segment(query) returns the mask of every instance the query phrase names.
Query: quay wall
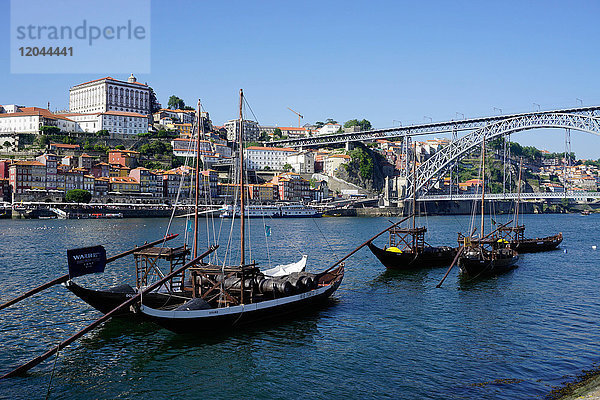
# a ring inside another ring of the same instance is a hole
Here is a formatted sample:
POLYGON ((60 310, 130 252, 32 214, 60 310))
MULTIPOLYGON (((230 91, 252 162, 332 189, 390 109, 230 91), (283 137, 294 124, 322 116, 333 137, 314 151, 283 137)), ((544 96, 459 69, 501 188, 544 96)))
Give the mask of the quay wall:
MULTIPOLYGON (((434 215, 470 215, 472 211, 472 202, 468 201, 456 201, 444 200, 446 201, 426 202, 422 202, 418 204, 419 214, 434 215)), ((382 208, 376 207, 371 207, 367 208, 357 208, 357 216, 364 217, 389 217, 407 215, 411 207, 386 207, 382 208)), ((514 211, 514 203, 511 201, 502 202, 496 201, 494 202, 486 202, 485 207, 486 214, 512 214, 514 211)), ((521 204, 520 212, 527 214, 541 212, 543 202, 528 202, 521 204)))

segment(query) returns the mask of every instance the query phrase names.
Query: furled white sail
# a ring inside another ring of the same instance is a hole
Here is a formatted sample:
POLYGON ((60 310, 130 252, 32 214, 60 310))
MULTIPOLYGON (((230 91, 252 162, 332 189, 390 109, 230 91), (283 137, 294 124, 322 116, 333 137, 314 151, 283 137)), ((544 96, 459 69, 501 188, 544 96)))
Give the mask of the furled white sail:
POLYGON ((263 272, 266 276, 278 277, 276 276, 284 276, 294 272, 303 272, 305 269, 307 261, 307 255, 303 255, 301 259, 298 262, 284 265, 279 265, 273 268, 261 272, 263 272))

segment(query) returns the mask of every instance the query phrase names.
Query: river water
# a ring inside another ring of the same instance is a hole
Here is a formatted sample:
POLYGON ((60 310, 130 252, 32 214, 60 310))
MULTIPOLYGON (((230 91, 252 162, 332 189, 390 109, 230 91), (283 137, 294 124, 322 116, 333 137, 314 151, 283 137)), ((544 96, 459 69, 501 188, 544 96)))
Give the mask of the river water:
MULTIPOLYGON (((557 386, 600 361, 600 252, 591 247, 600 244, 600 215, 524 215, 527 236, 546 236, 562 230, 565 238, 559 251, 524 255, 515 271, 483 281, 463 281, 454 269, 440 290, 435 287, 445 272, 445 267, 406 273, 387 272, 365 247, 348 261, 343 284, 326 307, 298 320, 287 320, 210 337, 174 334, 148 323, 132 320, 112 320, 34 369, 26 376, 0 381, 0 399, 53 398, 76 399, 155 398, 250 398, 273 399, 305 398, 484 399, 519 399, 542 398, 557 386)), ((0 220, 0 301, 5 301, 29 288, 66 273, 66 249, 102 244, 110 255, 163 236, 169 221, 165 219, 130 219, 126 220, 0 220)), ((297 261, 302 254, 309 254, 308 270, 319 271, 389 224, 387 218, 270 219, 271 236, 265 242, 263 220, 252 224, 253 258, 265 265, 297 261)), ((0 370, 1 374, 40 354, 101 315, 59 285, 0 312, 0 370)), ((433 245, 455 244, 457 231, 469 229, 469 216, 447 216, 422 219, 429 229, 428 240, 433 245)), ((108 265, 106 273, 77 279, 87 285, 101 287, 132 279, 133 261, 129 258, 108 265)), ((185 220, 175 220, 170 232, 184 232, 185 220)), ((227 221, 220 229, 223 244, 230 229, 227 221)), ((201 238, 206 241, 204 223, 201 238)), ((218 232, 221 221, 214 222, 218 232)))

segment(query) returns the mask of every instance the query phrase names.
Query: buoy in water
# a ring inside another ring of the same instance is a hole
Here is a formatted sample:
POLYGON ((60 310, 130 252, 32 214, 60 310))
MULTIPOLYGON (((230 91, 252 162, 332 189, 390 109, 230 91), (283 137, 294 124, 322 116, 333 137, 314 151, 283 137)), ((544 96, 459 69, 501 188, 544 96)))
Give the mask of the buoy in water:
POLYGON ((595 250, 597 249, 597 246, 596 245, 592 245, 592 249, 595 250))

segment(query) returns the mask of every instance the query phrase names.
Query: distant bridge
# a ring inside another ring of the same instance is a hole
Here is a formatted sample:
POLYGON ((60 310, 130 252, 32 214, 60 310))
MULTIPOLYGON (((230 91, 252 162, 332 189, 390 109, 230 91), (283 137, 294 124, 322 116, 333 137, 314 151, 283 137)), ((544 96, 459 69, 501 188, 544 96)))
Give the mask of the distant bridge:
MULTIPOLYGON (((483 142, 491 140, 501 136, 532 129, 549 128, 556 128, 571 129, 600 135, 600 119, 597 109, 589 110, 585 112, 569 112, 553 111, 524 114, 494 121, 456 140, 452 141, 449 145, 442 148, 419 166, 416 172, 416 182, 414 186, 418 192, 426 193, 451 166, 483 142)), ((408 181, 413 183, 413 173, 411 170, 408 174, 408 181)), ((408 196, 412 195, 412 184, 406 188, 408 196)))
POLYGON ((422 196, 456 163, 484 141, 488 141, 504 135, 535 129, 549 128, 570 129, 600 135, 600 106, 590 106, 513 114, 412 125, 358 132, 314 136, 301 139, 290 139, 266 143, 267 146, 282 146, 298 148, 339 144, 347 144, 355 142, 369 142, 379 139, 406 139, 413 136, 471 131, 461 137, 450 142, 448 146, 443 147, 419 166, 414 174, 411 167, 405 171, 407 184, 405 192, 405 198, 411 197, 413 189, 422 196), (416 181, 413 185, 414 178, 416 174, 416 181))
POLYGON ((317 135, 300 139, 289 139, 270 142, 265 142, 265 146, 278 147, 288 147, 295 148, 324 146, 334 144, 343 144, 355 142, 366 142, 381 139, 396 139, 413 136, 469 131, 484 127, 492 123, 514 118, 525 117, 537 117, 548 114, 577 114, 595 117, 600 117, 600 106, 592 106, 590 107, 581 107, 514 114, 503 115, 439 122, 412 125, 348 133, 339 133, 327 135, 317 135))
MULTIPOLYGON (((565 198, 579 200, 581 201, 600 200, 600 192, 588 192, 584 193, 576 192, 559 193, 553 192, 535 192, 531 193, 521 193, 519 198, 522 200, 551 199, 561 199, 565 198)), ((417 201, 430 201, 475 200, 481 200, 481 194, 455 194, 453 195, 425 195, 417 198, 417 201)), ((498 194, 485 194, 485 200, 517 200, 519 196, 517 193, 500 193, 498 194)))

